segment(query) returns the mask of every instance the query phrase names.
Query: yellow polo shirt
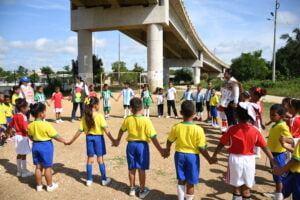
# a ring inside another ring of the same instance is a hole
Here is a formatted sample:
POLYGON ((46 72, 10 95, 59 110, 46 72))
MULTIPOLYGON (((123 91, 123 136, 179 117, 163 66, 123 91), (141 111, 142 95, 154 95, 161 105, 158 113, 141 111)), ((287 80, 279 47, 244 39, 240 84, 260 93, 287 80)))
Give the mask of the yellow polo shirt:
POLYGON ((175 148, 176 152, 198 154, 200 153, 199 149, 205 149, 207 146, 205 134, 204 135, 204 130, 199 126, 193 123, 182 122, 173 126, 170 133, 168 137, 168 141, 172 143, 176 141, 176 146, 175 148))
POLYGON ((290 168, 290 171, 294 173, 300 173, 300 141, 298 141, 298 144, 297 144, 295 149, 292 155, 292 159, 294 159, 298 161, 294 166, 290 168))
POLYGON ((281 153, 286 152, 286 149, 282 147, 281 143, 279 141, 280 137, 283 136, 287 138, 293 138, 286 123, 287 122, 281 121, 283 122, 279 122, 272 126, 272 127, 269 132, 268 145, 269 148, 271 152, 276 153, 281 153))
POLYGON ((141 141, 150 142, 152 138, 156 137, 157 135, 153 125, 150 119, 146 117, 142 116, 137 116, 133 115, 128 117, 124 120, 124 121, 121 127, 121 131, 125 132, 127 131, 128 132, 127 141, 141 141))
POLYGON ((50 123, 42 120, 35 120, 28 125, 28 134, 33 141, 48 141, 58 136, 58 133, 50 123))
POLYGON ((6 105, 2 103, 0 105, 0 124, 2 125, 7 124, 7 121, 6 116, 7 112, 6 105))
POLYGON ((210 106, 218 106, 219 101, 219 97, 216 95, 215 95, 211 97, 210 101, 209 105, 210 103, 210 106))
POLYGON ((20 96, 15 94, 13 94, 12 97, 12 105, 16 106, 14 105, 16 105, 16 100, 20 98, 20 96))
POLYGON ((13 111, 14 109, 12 104, 6 105, 5 103, 4 105, 6 109, 6 117, 12 117, 13 115, 13 111))
POLYGON ((95 112, 93 112, 93 117, 95 124, 95 126, 89 130, 88 129, 87 124, 86 126, 86 121, 85 116, 83 116, 80 122, 80 126, 79 130, 80 132, 84 132, 85 134, 94 135, 104 135, 104 128, 106 128, 108 127, 106 122, 102 114, 95 112))

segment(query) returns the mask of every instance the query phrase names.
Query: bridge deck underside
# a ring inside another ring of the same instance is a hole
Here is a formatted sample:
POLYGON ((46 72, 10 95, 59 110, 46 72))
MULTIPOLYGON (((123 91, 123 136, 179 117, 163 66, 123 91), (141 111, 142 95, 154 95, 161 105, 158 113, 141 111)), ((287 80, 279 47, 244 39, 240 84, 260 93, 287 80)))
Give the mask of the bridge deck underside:
POLYGON ((118 6, 122 7, 133 6, 139 5, 148 6, 152 4, 157 4, 158 2, 158 0, 71 0, 72 5, 76 7, 95 7, 99 6, 100 7, 109 8, 113 6, 118 6))

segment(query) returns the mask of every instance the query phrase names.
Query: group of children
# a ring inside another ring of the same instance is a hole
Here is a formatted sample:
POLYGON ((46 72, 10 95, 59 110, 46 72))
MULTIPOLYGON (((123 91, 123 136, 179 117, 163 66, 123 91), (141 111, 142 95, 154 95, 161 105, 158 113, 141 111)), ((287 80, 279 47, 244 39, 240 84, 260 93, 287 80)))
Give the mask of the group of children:
MULTIPOLYGON (((127 83, 116 101, 123 95, 124 114, 125 118, 120 128, 118 136, 114 138, 108 128, 105 118, 109 117, 110 106, 109 99, 114 97, 106 84, 100 96, 103 100, 105 117, 99 113, 100 107, 100 100, 94 96, 85 98, 84 115, 80 122, 78 130, 74 136, 68 141, 61 137, 49 122, 45 121, 46 115, 46 108, 45 101, 38 101, 41 97, 37 98, 36 103, 31 107, 30 112, 34 119, 30 124, 26 115, 29 109, 28 103, 22 98, 12 99, 16 109, 6 131, 10 135, 15 128, 15 145, 17 156, 17 176, 27 177, 33 174, 26 169, 26 156, 30 151, 28 136, 32 141, 32 151, 33 161, 36 168, 35 173, 37 185, 37 191, 43 191, 42 175, 44 174, 47 182, 46 187, 47 191, 53 191, 59 185, 52 182, 53 150, 52 138, 67 145, 71 145, 82 133, 86 134, 87 159, 86 168, 87 180, 85 185, 89 186, 93 183, 92 176, 92 166, 95 154, 101 175, 101 185, 108 185, 112 180, 106 175, 104 158, 106 151, 104 135, 107 135, 115 147, 119 146, 123 134, 127 132, 127 143, 126 153, 128 165, 128 173, 130 186, 129 195, 134 197, 137 193, 140 198, 146 197, 150 191, 146 186, 146 172, 150 167, 150 154, 149 141, 153 143, 163 158, 170 157, 171 146, 175 142, 175 165, 178 182, 177 191, 179 200, 189 200, 194 199, 194 185, 199 182, 200 164, 200 153, 211 165, 218 161, 217 155, 225 145, 230 145, 227 151, 229 155, 226 182, 233 187, 233 200, 244 200, 251 199, 251 189, 255 182, 255 161, 256 147, 260 147, 266 154, 270 161, 273 170, 276 187, 275 199, 279 200, 288 197, 292 192, 294 200, 300 199, 300 144, 297 139, 300 135, 300 100, 285 98, 281 104, 275 104, 270 109, 270 123, 274 123, 270 131, 267 143, 263 138, 258 123, 263 127, 261 117, 262 107, 255 106, 259 101, 261 96, 265 95, 265 90, 261 88, 252 88, 249 93, 241 93, 241 101, 237 106, 236 111, 237 125, 232 126, 221 136, 220 141, 212 156, 208 152, 204 129, 194 123, 195 116, 200 117, 199 112, 203 111, 204 97, 201 93, 201 87, 198 87, 196 95, 190 92, 190 85, 183 96, 184 101, 181 105, 180 113, 183 117, 183 121, 174 125, 170 131, 165 149, 161 146, 157 138, 156 131, 150 119, 148 109, 153 101, 148 85, 144 87, 141 98, 134 97, 133 91, 129 87, 127 83), (140 179, 139 187, 134 183, 137 171, 140 179), (287 151, 292 152, 287 162, 287 151), (196 106, 192 103, 193 98, 196 102, 196 106), (281 176, 288 171, 288 175, 281 176)), ((160 103, 166 96, 168 107, 168 117, 176 99, 176 90, 170 83, 167 94, 163 95, 163 90, 158 89, 158 98, 161 94, 160 103)), ((0 121, 4 130, 7 125, 6 111, 4 95, 0 93, 0 121)), ((210 110, 213 116, 213 112, 218 112, 218 99, 213 91, 210 104, 214 108, 210 110)), ((63 95, 59 95, 58 99, 63 99, 63 95)), ((174 114, 178 116, 175 107, 174 114)), ((59 88, 55 92, 59 94, 59 88)), ((11 107, 11 113, 15 110, 11 107)))

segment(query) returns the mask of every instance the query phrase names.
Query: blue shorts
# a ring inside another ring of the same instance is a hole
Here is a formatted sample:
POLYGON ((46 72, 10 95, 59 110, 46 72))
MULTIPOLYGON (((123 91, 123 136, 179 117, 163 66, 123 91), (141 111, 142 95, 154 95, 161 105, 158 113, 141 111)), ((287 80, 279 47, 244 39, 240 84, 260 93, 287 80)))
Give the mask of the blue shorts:
POLYGON ((102 135, 87 135, 86 138, 87 156, 91 157, 92 156, 96 155, 97 156, 104 156, 106 154, 106 150, 104 136, 102 135))
MULTIPOLYGON (((0 127, 0 132, 5 132, 5 129, 1 128, 0 127)), ((0 124, 3 126, 7 128, 7 124, 0 124)))
POLYGON ((128 168, 129 170, 136 169, 148 170, 150 165, 150 157, 149 146, 147 142, 141 141, 129 141, 127 147, 126 152, 127 156, 128 168))
POLYGON ((218 110, 216 106, 210 106, 211 112, 211 116, 214 117, 218 117, 218 110))
POLYGON ((10 123, 12 119, 12 117, 6 117, 7 123, 7 124, 11 124, 10 123))
POLYGON ((53 157, 54 149, 53 144, 51 140, 47 141, 34 141, 32 147, 32 154, 34 166, 40 164, 45 167, 49 167, 53 166, 53 157))
POLYGON ((283 180, 283 188, 282 192, 285 198, 289 197, 292 193, 293 196, 293 200, 299 200, 300 198, 300 173, 292 173, 290 172, 283 180))
MULTIPOLYGON (((272 151, 272 154, 276 163, 278 167, 283 167, 286 163, 286 152, 280 153, 273 153, 272 151)), ((282 183, 283 181, 283 176, 281 176, 273 175, 273 180, 277 183, 282 183)))
POLYGON ((176 170, 177 178, 179 181, 185 181, 191 184, 197 184, 199 183, 200 163, 200 159, 199 154, 193 154, 176 152, 175 155, 175 166, 176 170))

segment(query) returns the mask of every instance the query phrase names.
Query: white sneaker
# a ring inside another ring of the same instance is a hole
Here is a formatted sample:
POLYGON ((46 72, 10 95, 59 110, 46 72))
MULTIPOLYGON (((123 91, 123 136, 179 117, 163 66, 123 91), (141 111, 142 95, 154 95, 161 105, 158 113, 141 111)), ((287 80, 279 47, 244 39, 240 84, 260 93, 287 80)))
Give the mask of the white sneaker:
POLYGON ((63 120, 61 119, 59 119, 59 122, 63 122, 63 120))
POLYGON ((61 122, 58 120, 56 120, 56 123, 59 124, 61 122))
POLYGON ((130 188, 129 196, 136 196, 136 192, 140 189, 139 188, 138 186, 135 186, 130 188))
POLYGON ((175 119, 178 119, 180 117, 176 116, 175 115, 175 119))
POLYGON ((19 170, 16 174, 17 177, 20 177, 22 174, 19 170))
POLYGON ((58 188, 58 184, 54 183, 52 183, 52 186, 47 186, 47 191, 50 192, 58 188))
POLYGON ((91 186, 93 182, 92 180, 87 180, 86 182, 86 186, 91 186))
POLYGON ((142 199, 146 197, 150 192, 150 190, 146 187, 141 191, 139 193, 139 197, 142 199))
POLYGON ((123 116, 124 120, 127 116, 125 115, 123 116))
POLYGON ((71 122, 74 123, 75 121, 75 119, 72 119, 71 122))
POLYGON ((43 190, 43 185, 40 185, 36 186, 37 193, 38 192, 39 192, 43 190))
POLYGON ((167 115, 166 118, 170 118, 171 117, 167 115))
POLYGON ((27 170, 23 170, 21 174, 23 175, 21 175, 23 178, 27 177, 32 176, 35 174, 27 170))
POLYGON ((216 124, 215 123, 214 128, 220 128, 218 124, 216 124))
POLYGON ((106 178, 106 180, 102 180, 102 185, 104 186, 108 185, 111 181, 111 178, 106 178))
POLYGON ((158 118, 161 118, 160 114, 159 116, 158 114, 158 118))

